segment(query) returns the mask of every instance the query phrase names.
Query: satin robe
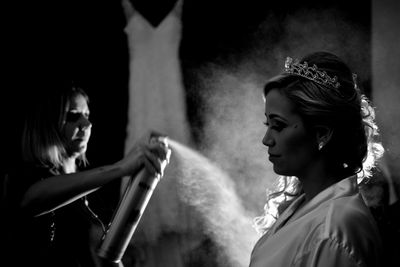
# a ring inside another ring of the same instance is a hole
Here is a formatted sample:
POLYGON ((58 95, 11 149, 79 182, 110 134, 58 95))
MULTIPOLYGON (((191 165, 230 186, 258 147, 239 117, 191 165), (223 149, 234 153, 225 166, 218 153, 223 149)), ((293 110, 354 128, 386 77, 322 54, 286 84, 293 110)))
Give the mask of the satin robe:
POLYGON ((378 266, 381 252, 381 242, 377 226, 369 210, 358 191, 357 181, 355 176, 342 180, 321 192, 307 203, 302 205, 305 198, 304 194, 300 196, 284 211, 270 230, 258 240, 254 248, 251 257, 250 267, 283 267, 294 266, 323 267, 338 266, 342 267, 353 266, 378 266))

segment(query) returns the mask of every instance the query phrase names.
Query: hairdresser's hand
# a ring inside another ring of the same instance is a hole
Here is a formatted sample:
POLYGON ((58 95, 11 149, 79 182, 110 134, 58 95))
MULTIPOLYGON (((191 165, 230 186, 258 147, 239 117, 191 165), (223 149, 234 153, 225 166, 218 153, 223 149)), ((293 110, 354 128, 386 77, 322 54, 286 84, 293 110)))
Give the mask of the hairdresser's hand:
POLYGON ((127 175, 135 175, 145 166, 148 171, 154 174, 160 174, 162 177, 165 166, 168 164, 171 151, 168 146, 165 135, 160 134, 153 131, 150 131, 140 138, 133 146, 124 158, 120 161, 118 163, 122 170, 124 176, 127 175))
POLYGON ((168 138, 164 135, 156 134, 154 132, 151 138, 149 148, 151 152, 150 154, 149 152, 145 161, 145 165, 148 171, 152 173, 159 174, 161 179, 164 174, 164 170, 166 166, 170 161, 171 151, 168 144, 168 138))

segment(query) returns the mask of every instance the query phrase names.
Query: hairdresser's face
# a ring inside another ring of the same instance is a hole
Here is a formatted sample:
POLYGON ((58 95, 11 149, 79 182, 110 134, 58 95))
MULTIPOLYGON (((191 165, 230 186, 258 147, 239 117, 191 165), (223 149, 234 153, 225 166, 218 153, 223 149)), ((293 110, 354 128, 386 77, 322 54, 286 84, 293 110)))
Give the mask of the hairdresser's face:
POLYGON ((301 176, 306 174, 312 167, 315 154, 316 146, 311 134, 306 131, 303 121, 299 115, 295 112, 293 103, 285 96, 276 89, 272 89, 266 96, 265 107, 265 112, 267 129, 263 140, 263 144, 268 147, 269 159, 272 163, 275 172, 280 175, 291 176, 301 176))
POLYGON ((89 120, 89 110, 87 102, 85 98, 81 95, 78 95, 71 99, 70 106, 67 112, 64 125, 63 130, 64 137, 66 141, 66 145, 69 156, 76 157, 86 152, 88 142, 90 137, 91 131, 91 123, 89 120))

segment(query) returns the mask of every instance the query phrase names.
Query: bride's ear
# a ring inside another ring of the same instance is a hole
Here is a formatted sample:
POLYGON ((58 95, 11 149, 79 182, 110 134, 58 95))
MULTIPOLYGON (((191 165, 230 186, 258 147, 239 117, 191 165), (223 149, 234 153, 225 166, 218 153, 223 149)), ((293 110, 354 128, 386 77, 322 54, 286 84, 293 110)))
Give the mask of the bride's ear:
POLYGON ((323 125, 318 125, 314 127, 315 131, 315 134, 317 146, 318 146, 318 150, 322 150, 330 141, 332 137, 333 133, 333 131, 330 127, 323 125))

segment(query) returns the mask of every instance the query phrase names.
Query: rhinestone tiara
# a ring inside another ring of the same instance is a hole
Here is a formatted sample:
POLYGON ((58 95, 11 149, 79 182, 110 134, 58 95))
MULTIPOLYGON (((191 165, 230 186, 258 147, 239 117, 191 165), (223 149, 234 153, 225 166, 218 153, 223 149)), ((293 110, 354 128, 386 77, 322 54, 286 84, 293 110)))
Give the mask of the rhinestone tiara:
POLYGON ((320 71, 315 64, 312 66, 308 66, 308 62, 300 63, 296 60, 292 59, 291 57, 287 57, 285 63, 285 72, 303 77, 325 86, 331 86, 337 89, 340 85, 340 84, 336 75, 332 78, 324 71, 320 71))

